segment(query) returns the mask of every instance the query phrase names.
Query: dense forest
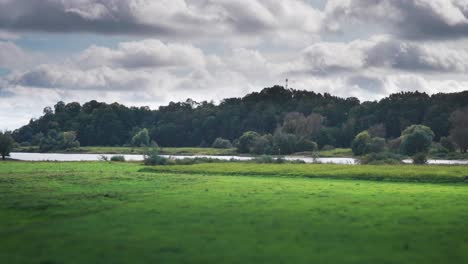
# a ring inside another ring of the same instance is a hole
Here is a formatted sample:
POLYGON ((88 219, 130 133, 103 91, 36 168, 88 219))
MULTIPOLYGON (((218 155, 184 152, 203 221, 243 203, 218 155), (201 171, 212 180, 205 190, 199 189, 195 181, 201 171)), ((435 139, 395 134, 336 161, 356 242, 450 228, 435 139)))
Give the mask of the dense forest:
POLYGON ((217 105, 210 101, 198 102, 188 99, 184 102, 172 102, 155 110, 145 107, 127 107, 117 103, 108 104, 92 100, 82 105, 76 102, 67 103, 59 102, 52 108, 47 106, 39 119, 31 119, 29 123, 11 133, 16 142, 25 145, 38 145, 40 141, 51 134, 75 137, 81 146, 106 146, 129 145, 136 134, 141 133, 142 129, 148 132, 149 138, 160 146, 169 147, 209 146, 219 137, 233 142, 249 130, 260 134, 273 134, 280 129, 286 130, 290 128, 295 129, 294 122, 302 119, 311 126, 309 138, 319 146, 350 147, 353 138, 362 131, 369 129, 382 138, 389 139, 398 138, 405 128, 413 124, 422 124, 431 128, 435 135, 434 140, 438 141, 449 134, 451 127, 450 117, 453 112, 468 105, 468 91, 458 93, 429 95, 425 93, 415 92, 406 92, 393 94, 379 101, 361 102, 356 98, 344 98, 308 91, 287 89, 279 85, 246 95, 242 98, 227 98, 217 105))

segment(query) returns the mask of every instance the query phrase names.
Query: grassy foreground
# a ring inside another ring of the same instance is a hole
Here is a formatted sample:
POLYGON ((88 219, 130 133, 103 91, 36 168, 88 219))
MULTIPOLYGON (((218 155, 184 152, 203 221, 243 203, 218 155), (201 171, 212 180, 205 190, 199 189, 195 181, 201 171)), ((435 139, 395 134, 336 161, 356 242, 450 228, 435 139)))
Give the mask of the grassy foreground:
MULTIPOLYGON (((52 163, 0 162, 0 263, 267 263, 468 263, 468 184, 405 183, 295 177, 315 171, 329 172, 352 171, 353 166, 306 165, 210 164, 206 165, 160 167, 149 170, 140 164, 94 162, 52 163)), ((422 167, 404 166, 394 170, 429 173, 440 170, 440 178, 454 177, 467 172, 465 167, 428 167, 426 172, 422 167)), ((387 172, 391 168, 363 166, 370 174, 387 172)))

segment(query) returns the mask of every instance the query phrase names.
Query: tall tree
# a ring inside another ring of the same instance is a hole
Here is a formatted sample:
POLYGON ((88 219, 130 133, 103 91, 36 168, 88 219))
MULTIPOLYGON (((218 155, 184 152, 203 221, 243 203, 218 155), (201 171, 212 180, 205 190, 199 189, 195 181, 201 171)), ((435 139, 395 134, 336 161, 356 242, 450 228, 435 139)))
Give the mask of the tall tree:
POLYGON ((11 132, 4 131, 6 132, 1 132, 0 130, 0 155, 2 156, 2 160, 5 160, 7 155, 8 156, 9 156, 14 144, 14 141, 10 133, 11 132))

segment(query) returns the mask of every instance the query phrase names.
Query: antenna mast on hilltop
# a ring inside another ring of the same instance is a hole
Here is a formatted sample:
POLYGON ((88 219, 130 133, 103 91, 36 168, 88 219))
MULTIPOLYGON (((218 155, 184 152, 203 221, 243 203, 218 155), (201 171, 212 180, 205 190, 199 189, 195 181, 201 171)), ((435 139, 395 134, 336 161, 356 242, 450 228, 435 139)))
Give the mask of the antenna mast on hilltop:
POLYGON ((290 79, 286 78, 285 83, 285 89, 288 89, 288 86, 289 80, 290 79))

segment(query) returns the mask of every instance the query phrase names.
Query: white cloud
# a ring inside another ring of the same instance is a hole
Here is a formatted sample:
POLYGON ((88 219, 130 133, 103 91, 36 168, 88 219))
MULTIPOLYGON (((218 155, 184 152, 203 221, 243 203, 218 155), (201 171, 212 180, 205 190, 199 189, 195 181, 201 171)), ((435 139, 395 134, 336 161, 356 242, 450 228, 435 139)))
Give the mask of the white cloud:
POLYGON ((167 67, 203 67, 205 64, 203 51, 190 45, 182 44, 165 44, 159 40, 147 39, 148 40, 120 43, 117 49, 112 49, 105 47, 94 46, 87 49, 80 55, 75 63, 81 67, 111 66, 127 68, 144 68, 167 67))

